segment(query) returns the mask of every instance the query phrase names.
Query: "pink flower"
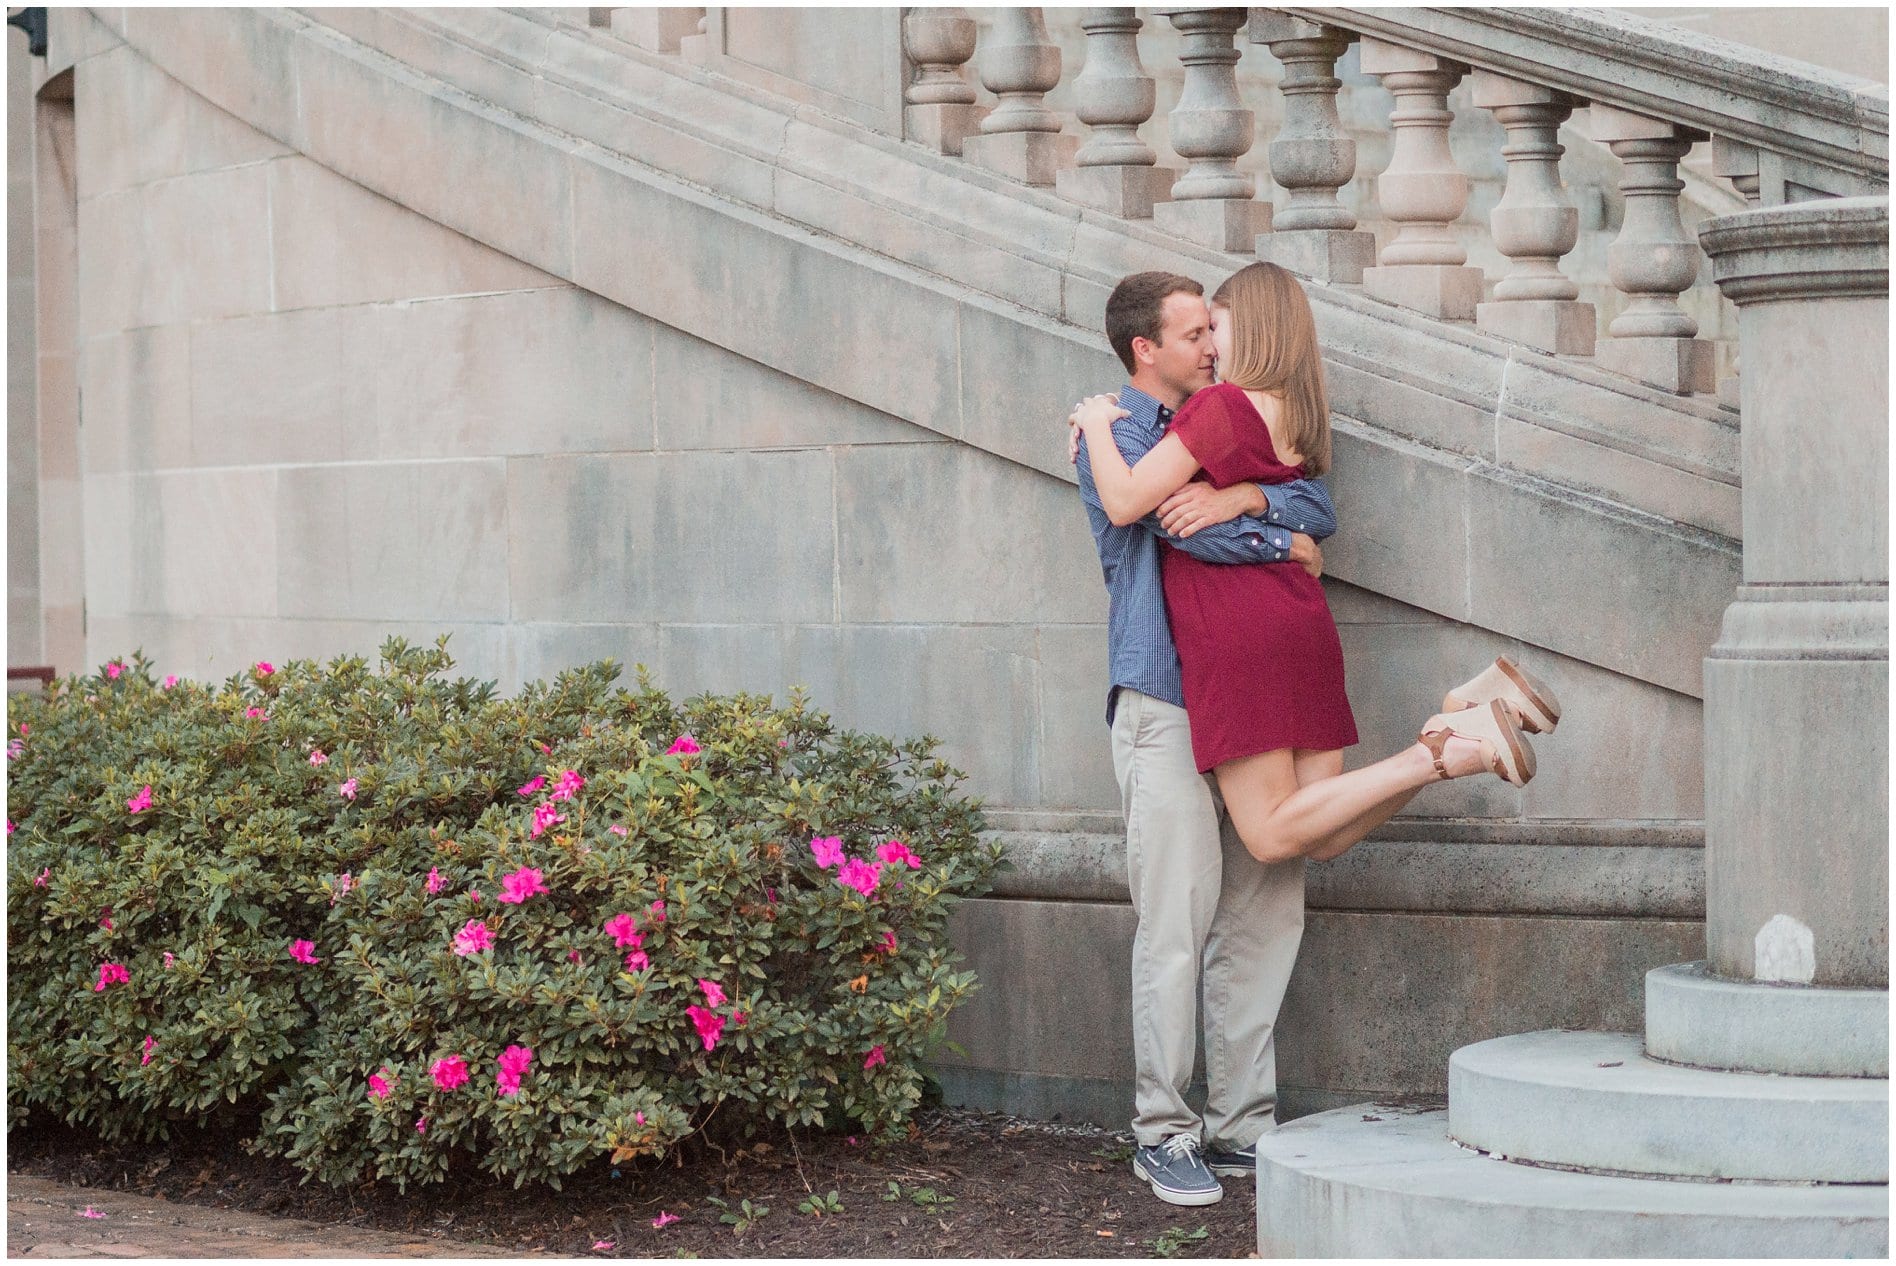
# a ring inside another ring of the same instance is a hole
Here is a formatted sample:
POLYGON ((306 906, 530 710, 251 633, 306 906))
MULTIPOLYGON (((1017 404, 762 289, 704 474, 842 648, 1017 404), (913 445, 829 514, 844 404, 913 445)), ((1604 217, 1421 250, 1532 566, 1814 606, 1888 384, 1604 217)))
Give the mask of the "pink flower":
POLYGON ((893 929, 885 932, 880 948, 884 954, 893 954, 897 951, 898 945, 897 939, 893 929))
POLYGON ((653 1219, 651 1224, 655 1228, 661 1229, 680 1220, 679 1216, 662 1210, 659 1215, 653 1219))
POLYGON ((309 757, 309 763, 313 766, 320 766, 327 763, 328 758, 319 748, 312 751, 309 757))
POLYGON ((859 1139, 855 1136, 846 1136, 846 1142, 848 1146, 859 1146, 859 1139))
POLYGON ((261 708, 253 706, 246 709, 245 717, 252 718, 268 719, 267 713, 261 708))
POLYGON ((550 826, 566 820, 564 815, 558 813, 551 801, 540 803, 534 811, 531 837, 536 838, 550 826))
POLYGON ((16 825, 10 818, 6 818, 6 833, 9 835, 15 832, 16 825))
POLYGON ((919 868, 922 864, 921 859, 899 840, 891 840, 878 847, 877 856, 885 863, 891 864, 902 863, 911 869, 919 868))
POLYGON ((123 965, 108 961, 100 965, 98 979, 94 987, 94 992, 102 992, 112 983, 129 983, 129 973, 123 965))
POLYGON ((526 797, 532 796, 548 781, 544 775, 539 775, 515 790, 519 796, 526 797))
POLYGON ((143 1054, 141 1060, 141 1066, 148 1065, 152 1059, 152 1052, 156 1044, 155 1036, 147 1034, 143 1042, 143 1054))
POLYGON ((357 779, 353 777, 340 784, 339 793, 343 798, 353 801, 357 794, 357 779))
POLYGON ((747 1020, 747 1012, 735 1011, 732 1016, 732 1020, 735 1025, 739 1027, 743 1027, 747 1020))
POLYGON ((522 904, 532 895, 547 894, 549 890, 544 883, 540 869, 523 867, 504 877, 501 882, 501 893, 498 899, 502 904, 522 904))
POLYGON ((104 1213, 97 1210, 92 1206, 88 1204, 77 1216, 88 1219, 102 1219, 108 1216, 104 1213))
POLYGON ((469 1073, 465 1060, 458 1055, 450 1055, 434 1062, 431 1066, 431 1075, 438 1089, 442 1091, 452 1091, 469 1081, 469 1073))
POLYGON ((427 1122, 425 1116, 416 1118, 415 1127, 418 1133, 425 1134, 427 1126, 427 1122))
POLYGON ((667 754, 691 755, 700 753, 702 749, 693 736, 688 733, 679 735, 667 750, 667 754))
POLYGON ((330 902, 332 906, 356 886, 355 882, 351 873, 345 872, 337 877, 332 886, 332 897, 330 902))
POLYGON ((425 890, 430 895, 438 894, 445 886, 445 881, 441 876, 437 868, 431 867, 427 877, 425 890))
POLYGON ((608 828, 611 833, 622 836, 626 836, 629 829, 622 825, 615 825, 608 828))
POLYGON ((169 689, 173 687, 179 679, 174 673, 173 675, 167 675, 162 684, 164 689, 169 689))
POLYGON ((150 807, 152 803, 152 787, 148 784, 143 786, 140 792, 126 801, 129 812, 136 814, 150 807))
POLYGON ((661 923, 666 922, 666 902, 661 899, 652 902, 649 908, 654 922, 661 923))
POLYGON ((114 926, 110 916, 112 912, 110 907, 106 907, 103 911, 98 922, 99 927, 109 932, 114 930, 114 926))
POLYGON ((817 837, 812 840, 811 847, 815 860, 819 866, 826 869, 843 861, 842 843, 839 837, 817 837))
POLYGON ((551 799, 558 800, 568 799, 584 785, 586 780, 578 774, 577 770, 566 770, 561 773, 560 779, 551 795, 551 799))
POLYGON ((643 950, 635 949, 626 954, 624 961, 626 970, 631 971, 641 971, 647 969, 651 963, 648 956, 643 950))
POLYGON ((454 937, 452 943, 453 952, 458 956, 468 956, 491 948, 492 942, 490 931, 485 923, 479 920, 470 919, 454 937))
POLYGON ((705 996, 708 1005, 714 1007, 722 1005, 728 1000, 720 986, 715 982, 700 977, 698 983, 705 996))
POLYGON ((167 969, 171 968, 175 962, 175 955, 168 950, 163 953, 163 966, 167 969))
POLYGON ((635 1111, 635 1123, 641 1126, 646 1124, 645 1114, 641 1111, 635 1111))
POLYGON ((510 1044, 497 1059, 497 1082, 500 1094, 510 1096, 518 1093, 522 1078, 533 1058, 533 1053, 530 1047, 510 1044))
POLYGON ((863 1065, 865 1071, 886 1063, 886 1058, 884 1047, 878 1043, 868 1054, 863 1065))
POLYGON ((377 1099, 385 1098, 391 1093, 393 1076, 387 1066, 383 1066, 377 1074, 371 1074, 368 1078, 368 1089, 371 1097, 377 1099))
POLYGON ((118 660, 110 661, 106 666, 106 673, 110 679, 116 679, 120 676, 124 669, 124 665, 118 660))
POLYGON ((541 753, 549 755, 552 753, 552 748, 548 745, 543 743, 540 746, 541 753))
POLYGON ((615 1246, 615 1242, 610 1240, 598 1240, 592 1243, 592 1250, 598 1252, 607 1252, 612 1250, 615 1246))
POLYGON ((774 886, 767 886, 765 890, 768 904, 774 905, 778 903, 777 891, 774 886))
POLYGON ((686 1009, 695 1026, 706 1051, 714 1049, 721 1035, 725 1022, 724 1018, 711 1011, 693 1004, 686 1009))
POLYGON ((289 948, 289 956, 295 961, 305 964, 314 964, 323 960, 313 954, 314 945, 312 941, 304 939, 297 939, 292 942, 289 948))
POLYGON ((254 667, 254 671, 260 676, 267 676, 272 674, 275 670, 274 666, 267 661, 260 661, 254 667))
POLYGON ((638 930, 634 917, 630 913, 621 912, 605 922, 603 930, 613 937, 616 946, 620 948, 631 946, 636 947, 642 943, 642 935, 638 930))
POLYGON ((838 882, 847 887, 854 888, 865 896, 870 896, 878 885, 880 865, 876 863, 870 863, 851 859, 843 864, 839 871, 838 882))
POLYGON ((483 895, 476 889, 470 888, 467 894, 472 904, 479 904, 483 899, 483 895))
POLYGON ((24 745, 22 740, 14 739, 8 742, 6 751, 8 759, 13 760, 24 754, 24 745))
POLYGON ((48 866, 34 879, 34 886, 38 888, 46 888, 50 877, 50 867, 48 866))

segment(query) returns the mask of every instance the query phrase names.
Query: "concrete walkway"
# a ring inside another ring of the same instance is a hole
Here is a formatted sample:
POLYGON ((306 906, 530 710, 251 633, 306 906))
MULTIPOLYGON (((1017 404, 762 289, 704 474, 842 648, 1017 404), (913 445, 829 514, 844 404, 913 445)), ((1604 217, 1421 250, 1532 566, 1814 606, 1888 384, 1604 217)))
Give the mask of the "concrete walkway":
POLYGON ((509 1258, 543 1256, 417 1235, 402 1235, 190 1205, 105 1190, 70 1186, 24 1175, 7 1175, 7 1256, 38 1258, 509 1258), (96 1219, 82 1216, 87 1207, 105 1216, 96 1219))

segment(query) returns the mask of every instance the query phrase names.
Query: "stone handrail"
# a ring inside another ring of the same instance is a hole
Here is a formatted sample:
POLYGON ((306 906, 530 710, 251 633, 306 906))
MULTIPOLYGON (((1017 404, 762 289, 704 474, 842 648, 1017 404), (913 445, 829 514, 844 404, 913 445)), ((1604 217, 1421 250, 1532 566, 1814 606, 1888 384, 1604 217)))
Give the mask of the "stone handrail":
POLYGON ((1774 180, 1768 172, 1759 200, 1765 205, 1815 196, 1856 196, 1888 188, 1888 88, 1882 84, 1770 54, 1631 14, 1602 9, 1422 8, 1390 9, 1297 8, 1281 10, 1309 21, 1402 44, 1474 67, 1563 91, 1588 101, 1667 120, 1779 159, 1774 180))

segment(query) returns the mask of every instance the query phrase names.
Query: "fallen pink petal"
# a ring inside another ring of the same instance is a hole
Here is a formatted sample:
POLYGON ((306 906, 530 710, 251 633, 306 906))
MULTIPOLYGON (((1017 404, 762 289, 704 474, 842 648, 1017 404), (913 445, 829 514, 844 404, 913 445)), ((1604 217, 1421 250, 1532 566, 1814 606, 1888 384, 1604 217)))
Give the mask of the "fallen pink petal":
POLYGON ((653 1227, 661 1229, 680 1220, 679 1216, 662 1210, 659 1215, 652 1220, 653 1227))
POLYGON ((77 1216, 88 1219, 102 1219, 106 1217, 106 1214, 89 1205, 77 1214, 77 1216))
POLYGON ((605 1252, 612 1250, 615 1246, 615 1242, 610 1240, 598 1240, 592 1243, 592 1251, 605 1252))

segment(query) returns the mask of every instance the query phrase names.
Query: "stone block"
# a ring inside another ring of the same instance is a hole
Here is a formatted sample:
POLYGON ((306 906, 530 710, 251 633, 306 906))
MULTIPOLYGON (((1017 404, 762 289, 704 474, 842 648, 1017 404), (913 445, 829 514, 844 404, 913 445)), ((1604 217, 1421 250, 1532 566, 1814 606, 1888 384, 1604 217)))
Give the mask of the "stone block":
POLYGON ((82 339, 149 325, 170 324, 271 310, 266 170, 261 164, 143 185, 131 190, 79 202, 78 274, 82 339))
POLYGON ((105 618, 156 611, 162 607, 161 537, 154 534, 158 513, 156 489, 152 479, 128 474, 98 474, 66 487, 41 485, 42 499, 60 493, 78 497, 84 510, 81 521, 86 564, 79 578, 84 584, 84 602, 89 612, 105 618))
POLYGON ((962 141, 962 156, 964 160, 1013 180, 1033 186, 1053 186, 1057 170, 1071 166, 1080 144, 1078 137, 1059 133, 1037 132, 1012 132, 1006 133, 968 135, 962 141))
POLYGON ((1715 348, 1708 340, 1647 337, 1607 338, 1599 342, 1594 354, 1597 363, 1603 368, 1679 395, 1712 392, 1715 387, 1715 348))
POLYGON ((162 588, 162 605, 150 609, 172 614, 270 617, 278 614, 279 538, 279 471, 236 469, 182 471, 149 476, 157 485, 157 517, 150 527, 156 545, 136 540, 134 559, 155 554, 160 561, 154 571, 162 588))
MULTIPOLYGON (((295 43, 285 38, 288 24, 297 20, 284 12, 261 9, 132 8, 113 11, 107 21, 135 50, 170 77, 248 127, 294 150, 309 152, 300 142, 304 120, 316 111, 312 99, 301 91, 295 43), (294 83, 298 91, 284 90, 294 83)), ((352 127, 363 116, 345 111, 352 127)))
POLYGON ((830 455, 816 451, 520 458, 507 464, 511 618, 556 616, 562 620, 622 623, 752 623, 832 620, 834 562, 830 455))
POLYGON ((278 310, 556 286, 565 284, 530 266, 439 225, 309 161, 299 157, 271 164, 272 257, 275 274, 275 305, 278 310))
POLYGON ((1454 620, 1468 620, 1467 544, 1457 525, 1459 516, 1447 508, 1463 505, 1473 496, 1467 472, 1406 446, 1370 442, 1354 427, 1340 422, 1333 427, 1334 468, 1328 478, 1334 501, 1347 528, 1324 544, 1327 573, 1454 620))
POLYGON ((50 351, 31 359, 34 380, 31 392, 21 383, 16 398, 13 384, 9 384, 9 405, 17 402, 22 412, 13 415, 30 424, 38 422, 37 448, 38 475, 41 480, 77 480, 81 475, 80 456, 86 441, 80 414, 79 370, 73 355, 50 351))
MULTIPOLYGON (((1044 626, 1037 633, 1037 658, 1039 662, 1041 735, 1045 745, 1040 804, 1098 810, 1118 816, 1122 804, 1113 766, 1110 733, 1105 722, 1105 702, 1110 675, 1106 630, 1103 624, 1044 626)), ((1123 845, 1118 866, 1123 880, 1123 845)))
POLYGON ((411 646, 432 646, 443 633, 451 635, 447 650, 455 661, 447 676, 499 681, 499 648, 505 625, 434 621, 408 622, 380 620, 356 621, 147 615, 93 620, 94 645, 101 650, 100 660, 142 644, 160 677, 171 672, 190 680, 214 684, 264 658, 280 665, 299 659, 313 660, 328 668, 337 657, 361 656, 371 672, 377 668, 381 644, 390 636, 404 637, 411 646))
POLYGON ((1595 309, 1591 303, 1557 300, 1513 300, 1477 304, 1476 325, 1482 331, 1556 355, 1590 356, 1594 353, 1597 325, 1595 309))
POLYGON ((961 444, 922 446, 867 446, 836 453, 838 568, 842 620, 854 623, 1094 623, 1106 620, 1107 602, 1096 553, 1075 491, 961 444), (1051 524, 1064 525, 1064 531, 1044 531, 1051 524), (942 549, 944 539, 956 542, 952 550, 942 549))
POLYGON ((505 463, 489 461, 357 464, 287 468, 273 473, 282 490, 273 526, 282 551, 275 606, 287 617, 377 620, 503 620, 521 608, 509 606, 509 528, 534 511, 524 506, 510 514, 505 463))
POLYGON ((285 146, 255 130, 178 83, 132 49, 120 45, 89 60, 84 73, 84 90, 75 95, 79 163, 78 186, 81 197, 94 197, 152 181, 263 160, 290 152, 285 146))
MULTIPOLYGON (((1735 474, 1660 450, 1666 436, 1654 434, 1650 448, 1618 436, 1589 429, 1574 433, 1550 425, 1509 416, 1507 403, 1494 421, 1495 460, 1504 467, 1575 489, 1599 493, 1618 503, 1663 506, 1663 517, 1734 540, 1741 536, 1740 496, 1735 474)), ((1715 452, 1729 436, 1707 429, 1699 435, 1682 434, 1676 437, 1702 452, 1715 452)), ((1610 423, 1616 410, 1604 400, 1588 423, 1610 423)))
POLYGON ((1326 598, 1339 629, 1348 625, 1416 625, 1426 627, 1437 627, 1450 623, 1443 617, 1363 588, 1351 585, 1326 575, 1322 582, 1326 598))
POLYGON ((959 419, 945 432, 973 445, 1063 480, 1074 477, 1067 457, 1065 420, 1074 401, 1095 393, 1115 391, 1125 382, 1125 370, 1108 346, 1102 329, 1081 342, 1071 330, 995 305, 971 302, 959 305, 959 419))
POLYGON ((1279 229, 1256 237, 1255 250, 1258 258, 1278 265, 1311 280, 1332 284, 1361 284, 1365 270, 1375 264, 1376 246, 1374 234, 1368 231, 1319 229, 1287 230, 1279 229))
POLYGON ((1171 187, 1181 174, 1177 168, 1115 165, 1063 169, 1056 174, 1055 186, 1060 195, 1070 200, 1117 217, 1132 219, 1151 218, 1155 204, 1171 201, 1171 187))
POLYGON ((936 103, 904 106, 904 135, 907 140, 920 144, 937 153, 960 157, 966 139, 979 134, 979 126, 989 111, 977 104, 936 103))
POLYGON ((1040 794, 1041 743, 1036 705, 1039 689, 1032 628, 1021 626, 890 626, 796 627, 790 638, 786 663, 790 683, 809 686, 815 706, 831 711, 839 725, 901 737, 931 733, 942 740, 941 758, 970 775, 966 791, 996 805, 1034 806, 1040 794))
POLYGON ((609 29, 614 36, 652 52, 676 53, 683 37, 695 34, 704 15, 703 7, 618 7, 610 10, 609 29))
POLYGON ((1441 320, 1465 321, 1474 319, 1482 297, 1484 274, 1478 267, 1419 264, 1365 268, 1362 278, 1365 292, 1373 298, 1407 308, 1441 320))
POLYGON ((346 429, 366 403, 363 386, 378 370, 371 355, 354 360, 345 352, 344 327, 353 314, 327 308, 208 322, 189 327, 189 463, 201 465, 246 466, 359 459, 374 452, 349 445, 346 429))
POLYGON ((191 415, 192 406, 188 328, 180 326, 155 326, 90 340, 80 350, 80 374, 85 413, 78 433, 88 474, 164 469, 192 465, 191 415))
POLYGON ((1443 393, 1442 386, 1396 370, 1375 358, 1373 347, 1348 350, 1326 348, 1325 374, 1333 415, 1368 422, 1381 432, 1452 453, 1492 459, 1495 441, 1492 412, 1467 400, 1443 393))
POLYGON ((1254 250, 1258 235, 1270 232, 1273 208, 1269 202, 1242 199, 1200 198, 1168 201, 1153 207, 1152 216, 1155 228, 1215 250, 1236 254, 1247 254, 1254 250))
POLYGON ((647 450, 653 445, 652 321, 570 285, 538 290, 469 296, 427 303, 348 308, 343 313, 344 362, 360 377, 352 392, 357 403, 342 418, 347 451, 362 456, 409 458, 647 450))
POLYGON ((654 322, 654 446, 662 450, 786 448, 946 442, 942 437, 671 327, 654 322))
MULTIPOLYGON (((562 672, 610 658, 623 669, 614 687, 636 691, 637 666, 642 663, 657 674, 659 662, 659 640, 656 627, 650 624, 596 623, 581 624, 514 620, 496 627, 504 636, 503 670, 499 675, 503 693, 514 697, 527 682, 553 680, 562 672)), ((670 683, 660 678, 655 683, 680 698, 670 683)))
POLYGON ((1670 121, 1638 113, 1596 101, 1587 111, 1576 116, 1576 122, 1594 142, 1603 145, 1618 141, 1670 139, 1677 129, 1670 121))
POLYGON ((1428 52, 1364 35, 1358 42, 1359 58, 1358 67, 1363 75, 1380 76, 1395 73, 1433 72, 1458 68, 1456 63, 1428 52))
POLYGON ((652 664, 661 686, 677 701, 700 693, 731 694, 739 691, 770 696, 781 702, 788 699, 791 687, 799 683, 790 680, 785 661, 786 627, 778 624, 663 624, 658 627, 658 653, 652 664))
POLYGON ((1705 813, 1702 705, 1699 699, 1525 644, 1507 652, 1547 682, 1563 702, 1563 716, 1554 735, 1529 736, 1539 758, 1538 774, 1523 792, 1526 815, 1538 819, 1640 820, 1695 820, 1705 813))

